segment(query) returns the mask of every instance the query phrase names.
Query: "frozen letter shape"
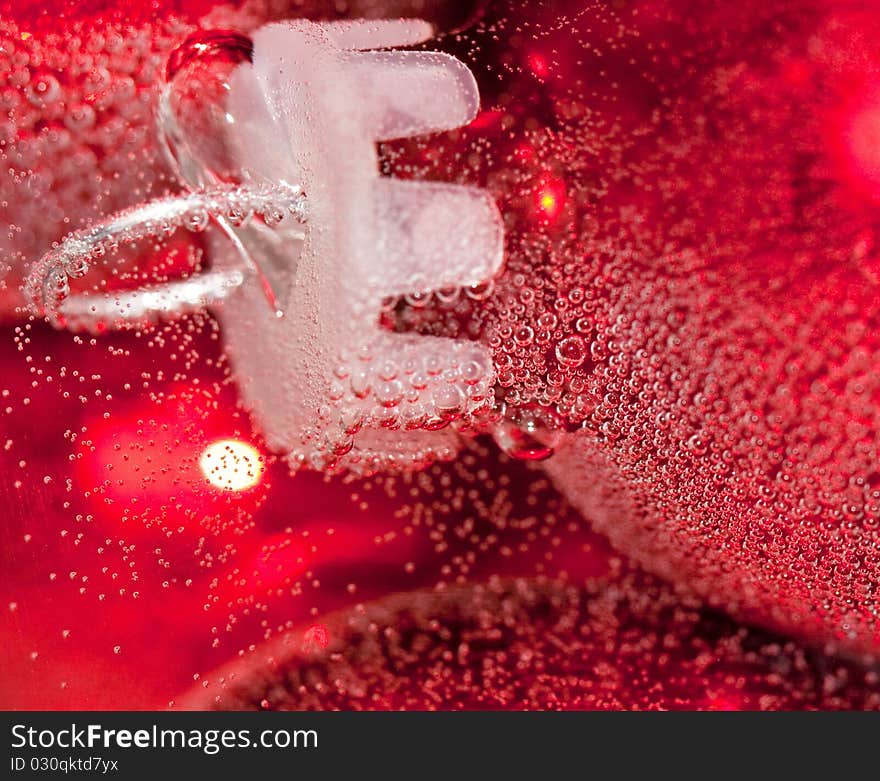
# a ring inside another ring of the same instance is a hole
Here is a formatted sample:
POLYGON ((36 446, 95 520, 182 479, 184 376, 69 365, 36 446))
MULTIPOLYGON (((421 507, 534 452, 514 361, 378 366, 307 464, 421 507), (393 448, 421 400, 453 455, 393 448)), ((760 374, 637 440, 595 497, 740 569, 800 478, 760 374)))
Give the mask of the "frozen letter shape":
POLYGON ((337 462, 359 471, 406 466, 455 453, 456 435, 443 426, 492 405, 493 374, 490 352, 478 343, 385 331, 378 326, 382 300, 389 295, 480 283, 491 277, 503 262, 501 217, 488 194, 477 188, 426 182, 400 181, 378 176, 377 141, 454 128, 472 120, 479 106, 476 85, 469 69, 451 56, 438 53, 362 50, 414 41, 411 34, 425 31, 422 24, 369 22, 322 25, 300 22, 267 26, 255 35, 253 65, 235 72, 230 99, 235 114, 248 114, 251 101, 265 102, 271 123, 262 135, 260 127, 246 126, 238 140, 243 166, 265 179, 299 182, 309 201, 304 241, 296 248, 277 248, 279 253, 298 252, 298 256, 278 258, 277 265, 293 274, 281 298, 283 317, 277 318, 256 285, 242 286, 216 310, 243 396, 271 447, 288 453, 291 464, 322 468, 337 462))
POLYGON ((455 128, 470 122, 479 108, 478 90, 471 72, 450 54, 377 49, 419 43, 430 36, 431 26, 417 20, 316 23, 301 21, 269 25, 255 32, 251 61, 238 65, 229 77, 226 99, 228 143, 244 183, 226 190, 200 175, 196 159, 185 160, 180 172, 194 190, 190 195, 136 208, 65 242, 36 266, 28 286, 39 310, 60 326, 87 327, 90 316, 111 328, 113 304, 97 303, 94 296, 67 296, 66 276, 85 273, 80 255, 88 256, 89 244, 110 233, 148 233, 167 211, 183 222, 195 206, 205 207, 228 234, 211 236, 212 271, 156 292, 142 290, 115 296, 118 321, 208 306, 218 319, 242 397, 272 449, 285 453, 292 467, 326 469, 340 466, 359 471, 410 467, 455 454, 460 425, 492 407, 494 376, 489 349, 475 342, 389 331, 379 326, 382 304, 389 296, 484 283, 500 268, 503 256, 503 224, 494 202, 483 189, 443 183, 398 180, 379 176, 376 142, 455 128), (225 197, 266 217, 251 224, 233 223, 212 206, 225 197), (276 226, 260 203, 274 199, 296 217, 276 226))

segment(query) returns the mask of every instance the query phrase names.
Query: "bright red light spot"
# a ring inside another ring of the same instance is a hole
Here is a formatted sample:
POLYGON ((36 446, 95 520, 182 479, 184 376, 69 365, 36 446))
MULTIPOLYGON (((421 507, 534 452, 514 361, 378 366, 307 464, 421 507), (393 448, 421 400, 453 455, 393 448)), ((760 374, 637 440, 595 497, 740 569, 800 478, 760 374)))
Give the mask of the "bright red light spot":
POLYGON ((536 205, 538 213, 544 220, 549 221, 555 220, 561 212, 564 206, 566 193, 564 182, 557 178, 544 178, 536 190, 536 205))
POLYGON ((128 534, 141 533, 171 538, 186 533, 220 532, 231 527, 240 528, 266 497, 266 461, 255 447, 242 440, 230 400, 184 385, 167 386, 157 403, 138 397, 115 402, 109 415, 101 414, 101 408, 88 420, 73 454, 76 478, 91 511, 114 528, 124 523, 128 534), (232 443, 231 449, 217 452, 211 449, 224 440, 232 443))
POLYGON ((549 72, 549 66, 544 56, 537 53, 532 53, 528 59, 528 63, 531 70, 534 74, 540 78, 543 78, 547 76, 549 72))
POLYGON ((484 131, 500 123, 504 116, 504 111, 497 110, 481 110, 470 124, 470 129, 484 131))
POLYGON ((873 183, 880 185, 880 104, 874 104, 857 113, 853 119, 847 134, 848 147, 860 173, 873 183))
POLYGON ((706 710, 717 711, 735 711, 742 710, 743 704, 739 699, 732 695, 728 694, 720 694, 709 699, 706 705, 706 710))
POLYGON ((841 194, 850 198, 847 202, 848 207, 857 206, 860 202, 869 207, 880 198, 880 84, 858 84, 853 85, 837 106, 827 114, 824 131, 827 152, 836 180, 843 186, 841 194))

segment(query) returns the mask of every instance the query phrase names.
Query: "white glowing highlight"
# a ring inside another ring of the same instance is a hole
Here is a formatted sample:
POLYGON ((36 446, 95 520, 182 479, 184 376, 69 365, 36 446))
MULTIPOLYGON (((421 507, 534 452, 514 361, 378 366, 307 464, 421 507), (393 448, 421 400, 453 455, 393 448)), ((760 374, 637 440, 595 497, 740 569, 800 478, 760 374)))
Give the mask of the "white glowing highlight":
POLYGON ((260 452, 250 444, 234 439, 224 439, 213 442, 206 447, 199 460, 199 465, 203 475, 212 485, 220 489, 237 492, 245 491, 259 484, 263 470, 260 452))

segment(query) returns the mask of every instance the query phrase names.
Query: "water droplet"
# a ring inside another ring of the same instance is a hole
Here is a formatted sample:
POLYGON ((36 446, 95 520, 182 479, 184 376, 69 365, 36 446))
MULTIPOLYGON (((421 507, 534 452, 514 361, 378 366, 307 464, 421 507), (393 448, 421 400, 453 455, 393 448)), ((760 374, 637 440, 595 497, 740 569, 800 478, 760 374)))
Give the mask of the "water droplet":
POLYGON ((572 368, 576 368, 582 364, 586 357, 586 347, 582 338, 576 335, 572 335, 564 339, 558 343, 555 349, 555 353, 558 361, 565 366, 572 368))
POLYGON ((493 427, 492 434, 497 444, 506 454, 516 459, 536 461, 545 460, 554 454, 557 439, 563 428, 563 422, 557 413, 550 408, 533 404, 506 410, 501 420, 493 427))

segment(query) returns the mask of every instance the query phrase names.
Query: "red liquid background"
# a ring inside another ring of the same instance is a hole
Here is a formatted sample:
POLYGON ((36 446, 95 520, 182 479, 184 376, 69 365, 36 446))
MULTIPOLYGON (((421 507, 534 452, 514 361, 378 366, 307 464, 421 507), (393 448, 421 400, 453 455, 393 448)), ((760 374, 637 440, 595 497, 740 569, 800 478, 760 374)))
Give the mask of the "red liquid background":
MULTIPOLYGON (((215 436, 255 437, 245 416, 235 410, 234 393, 219 369, 186 370, 183 383, 154 380, 161 368, 171 377, 176 366, 164 347, 143 348, 143 340, 116 336, 106 344, 132 349, 130 357, 105 361, 99 348, 75 345, 69 335, 51 335, 39 327, 29 334, 36 343, 19 353, 11 334, 2 364, 11 367, 5 387, 10 391, 9 436, 15 445, 3 453, 10 495, 16 497, 4 528, 3 571, 13 573, 7 603, 17 603, 8 623, 9 650, 3 700, 16 707, 157 707, 188 686, 195 671, 205 673, 262 636, 261 620, 276 630, 287 622, 310 622, 309 608, 318 607, 318 616, 338 606, 449 579, 449 554, 432 552, 432 541, 418 534, 407 539, 391 514, 401 503, 383 498, 372 500, 370 509, 353 513, 346 488, 311 475, 290 479, 281 465, 272 466, 262 486, 236 501, 242 509, 239 529, 225 499, 202 487, 193 469, 178 469, 197 457, 204 443, 215 436), (30 387, 36 366, 25 360, 47 354, 94 380, 68 379, 69 387, 112 394, 110 424, 99 420, 108 403, 60 402, 58 382, 30 387), (259 595, 298 573, 298 567, 315 572, 322 584, 309 599, 268 599, 245 618, 248 603, 264 601, 259 595), (151 471, 166 474, 148 489, 138 489, 140 479, 112 448, 113 437, 124 449, 145 436, 155 436, 157 444, 146 446, 151 471), (156 523, 152 517, 128 519, 120 532, 119 505, 164 506, 170 494, 180 494, 180 508, 156 523), (141 389, 124 390, 125 382, 137 377, 145 360, 153 376, 150 391, 175 394, 184 400, 145 405, 141 389), (59 447, 66 431, 86 422, 97 450, 59 447), (298 533, 307 528, 317 538, 334 527, 333 541, 322 540, 315 555, 299 549, 298 533), (81 487, 112 480, 99 497, 81 497, 81 487), (74 492, 62 490, 60 476, 70 474, 79 482, 74 492), (279 553, 264 548, 274 540, 297 542, 279 553), (227 633, 223 616, 232 605, 238 623, 227 633), (375 537, 398 531, 396 540, 377 547, 375 537), (221 647, 211 648, 213 627, 221 627, 221 647), (217 563, 205 572, 203 550, 217 563), (224 547, 234 545, 235 555, 224 561, 224 547), (204 611, 206 595, 221 602, 204 611), (413 577, 402 565, 417 560, 413 577), (82 451, 82 458, 72 465, 67 456, 82 451), (346 583, 357 583, 356 597, 347 591, 346 583), (254 507, 256 528, 246 528, 254 507), (303 509, 292 522, 291 506, 303 509), (71 521, 79 513, 94 520, 71 521), (223 585, 209 586, 215 576, 223 585)), ((869 89, 853 83, 851 103, 844 102, 828 114, 830 160, 837 164, 838 194, 853 225, 868 225, 878 181, 871 134, 869 89)), ((563 508, 559 515, 577 526, 559 542, 527 540, 527 550, 500 565, 500 557, 481 556, 467 574, 474 581, 492 574, 570 573, 577 578, 608 572, 608 548, 563 508), (545 564, 545 550, 553 549, 553 558, 545 564)), ((522 219, 544 223, 547 234, 565 230, 567 201, 564 172, 537 165, 506 204, 522 219)), ((553 94, 541 81, 576 74, 575 53, 548 46, 556 67, 549 72, 540 52, 529 56, 537 94, 553 94)), ((502 118, 486 112, 468 133, 501 133, 497 124, 502 118)), ((220 359, 215 342, 205 335, 197 336, 199 358, 220 359)), ((492 475, 525 472, 523 465, 494 463, 487 457, 492 475)), ((442 157, 422 164, 446 174, 456 161, 442 157)), ((790 76, 795 89, 804 75, 794 62, 790 76)), ((705 706, 698 696, 705 684, 695 680, 693 706, 705 706)), ((76 10, 77 19, 88 19, 95 9, 87 5, 76 10)), ((408 150, 404 154, 430 155, 431 145, 408 150)), ((33 23, 33 29, 70 22, 42 20, 33 23)), ((538 487, 535 495, 557 502, 548 489, 538 487)), ((520 153, 526 167, 533 154, 526 145, 520 153)), ((723 24, 723 12, 712 18, 712 30, 723 24)), ((513 549, 529 535, 513 533, 513 549)), ((23 23, 28 8, 14 11, 23 23)))

